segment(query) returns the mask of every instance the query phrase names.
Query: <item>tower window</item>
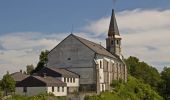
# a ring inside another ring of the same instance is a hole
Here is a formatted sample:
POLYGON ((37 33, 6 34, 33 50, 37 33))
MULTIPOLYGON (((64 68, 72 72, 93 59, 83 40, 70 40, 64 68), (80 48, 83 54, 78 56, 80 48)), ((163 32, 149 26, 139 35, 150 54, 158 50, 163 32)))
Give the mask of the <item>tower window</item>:
POLYGON ((117 44, 119 44, 119 40, 117 40, 117 44))

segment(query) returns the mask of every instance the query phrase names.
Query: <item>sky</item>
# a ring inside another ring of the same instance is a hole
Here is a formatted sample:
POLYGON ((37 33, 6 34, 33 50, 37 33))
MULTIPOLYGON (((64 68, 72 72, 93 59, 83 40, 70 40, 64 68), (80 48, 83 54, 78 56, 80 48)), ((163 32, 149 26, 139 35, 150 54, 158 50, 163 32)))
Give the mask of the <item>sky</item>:
POLYGON ((170 39, 170 0, 1 0, 0 3, 0 69, 0 77, 8 71, 11 73, 20 70, 20 69, 25 70, 26 65, 33 64, 35 67, 38 61, 39 55, 42 50, 51 50, 55 46, 63 39, 72 32, 76 35, 86 38, 97 43, 101 42, 104 47, 105 45, 105 39, 107 35, 111 13, 111 9, 115 9, 118 26, 122 37, 122 50, 123 54, 126 58, 130 56, 134 56, 138 57, 142 61, 144 61, 161 71, 164 66, 170 66, 170 45, 169 47, 170 39))

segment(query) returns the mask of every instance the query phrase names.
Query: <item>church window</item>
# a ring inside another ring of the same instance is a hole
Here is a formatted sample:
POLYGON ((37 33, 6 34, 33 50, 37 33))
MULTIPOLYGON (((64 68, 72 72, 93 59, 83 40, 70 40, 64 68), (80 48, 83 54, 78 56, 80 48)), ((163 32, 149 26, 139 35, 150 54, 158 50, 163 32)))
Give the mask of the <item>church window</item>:
POLYGON ((100 68, 102 68, 102 62, 100 60, 100 68))
POLYGON ((112 64, 112 72, 114 72, 114 64, 112 64))
POLYGON ((109 63, 107 62, 106 68, 108 72, 109 63))

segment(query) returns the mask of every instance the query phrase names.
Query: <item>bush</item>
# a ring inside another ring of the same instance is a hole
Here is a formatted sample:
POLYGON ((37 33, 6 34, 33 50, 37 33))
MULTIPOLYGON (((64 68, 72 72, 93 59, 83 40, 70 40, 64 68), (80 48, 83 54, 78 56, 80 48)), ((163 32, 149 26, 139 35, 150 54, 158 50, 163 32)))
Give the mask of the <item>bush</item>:
POLYGON ((127 83, 123 83, 118 81, 112 81, 114 82, 110 85, 113 87, 114 87, 114 88, 113 92, 106 92, 99 94, 101 95, 93 96, 87 96, 86 95, 85 100, 162 100, 164 99, 160 96, 152 89, 150 85, 143 83, 142 81, 135 78, 131 76, 129 76, 128 79, 127 83))

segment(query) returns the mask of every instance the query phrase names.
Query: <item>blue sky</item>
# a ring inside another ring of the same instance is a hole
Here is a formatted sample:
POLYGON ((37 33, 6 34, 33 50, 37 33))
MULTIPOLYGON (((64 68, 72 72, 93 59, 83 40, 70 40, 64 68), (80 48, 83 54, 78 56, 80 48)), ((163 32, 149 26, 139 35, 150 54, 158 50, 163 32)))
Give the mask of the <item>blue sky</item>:
MULTIPOLYGON (((51 1, 45 0, 3 0, 1 1, 0 2, 0 10, 1 14, 0 15, 0 34, 2 34, 14 32, 25 32, 29 31, 34 32, 44 32, 48 33, 55 32, 67 32, 71 31, 72 27, 72 24, 75 28, 75 30, 79 31, 79 27, 81 27, 86 24, 88 20, 94 20, 100 18, 104 16, 109 16, 112 8, 113 8, 113 0, 50 0, 51 1)), ((116 1, 115 7, 116 11, 121 11, 129 9, 129 10, 138 8, 149 9, 155 8, 166 9, 170 7, 170 1, 168 0, 114 0, 115 2, 116 1)))
POLYGON ((160 71, 162 70, 164 66, 170 66, 170 48, 169 44, 170 42, 170 0, 114 0, 117 4, 113 4, 113 0, 0 0, 0 66, 2 70, 0 70, 0 78, 7 71, 13 72, 21 69, 25 70, 25 66, 32 63, 35 67, 38 60, 39 55, 42 50, 50 50, 69 34, 70 34, 73 26, 73 33, 97 43, 101 42, 104 47, 105 45, 105 39, 107 35, 111 12, 113 7, 116 11, 117 21, 122 39, 122 51, 125 57, 132 56, 138 57, 142 60, 155 67, 160 71))

